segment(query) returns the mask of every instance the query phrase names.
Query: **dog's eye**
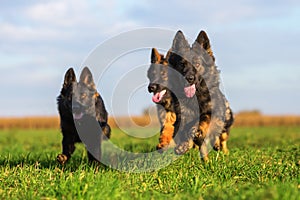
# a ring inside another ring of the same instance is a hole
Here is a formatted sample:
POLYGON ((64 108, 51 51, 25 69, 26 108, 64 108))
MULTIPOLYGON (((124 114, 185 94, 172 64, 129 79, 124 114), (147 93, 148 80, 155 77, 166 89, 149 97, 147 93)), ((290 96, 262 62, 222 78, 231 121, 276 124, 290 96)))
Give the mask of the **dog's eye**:
POLYGON ((161 71, 161 75, 164 76, 166 76, 166 71, 161 71))
POLYGON ((182 60, 179 64, 180 67, 184 68, 185 66, 185 62, 183 61, 182 60))

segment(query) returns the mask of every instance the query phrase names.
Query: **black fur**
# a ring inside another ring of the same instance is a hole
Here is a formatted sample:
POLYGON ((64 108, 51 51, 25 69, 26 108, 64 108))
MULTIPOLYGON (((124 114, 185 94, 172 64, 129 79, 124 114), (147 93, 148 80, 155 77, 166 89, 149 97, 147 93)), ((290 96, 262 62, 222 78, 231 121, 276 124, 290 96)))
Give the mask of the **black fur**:
MULTIPOLYGON (((193 131, 185 132, 186 141, 184 141, 176 147, 175 152, 181 154, 186 152, 190 147, 190 140, 194 140, 199 145, 204 148, 200 152, 204 158, 207 157, 207 148, 203 142, 206 137, 210 143, 216 149, 222 148, 222 144, 224 144, 227 151, 226 142, 229 133, 229 129, 233 122, 233 115, 228 103, 228 102, 222 93, 219 88, 219 72, 214 64, 215 59, 212 53, 209 40, 205 32, 201 31, 198 36, 191 49, 190 48, 181 31, 178 31, 173 41, 172 52, 169 57, 168 61, 171 66, 184 77, 188 84, 176 84, 177 90, 185 91, 185 88, 191 88, 192 85, 196 89, 195 94, 198 102, 200 114, 198 118, 199 122, 199 127, 197 131, 195 131, 195 126, 193 126, 193 131), (227 133, 226 140, 222 139, 226 135, 222 135, 227 133), (209 124, 210 128, 206 128, 209 124)), ((191 91, 187 97, 191 99, 191 91)))
MULTIPOLYGON (((154 95, 154 97, 162 91, 165 91, 165 93, 161 99, 155 103, 160 105, 158 107, 157 105, 158 115, 162 127, 161 130, 160 142, 157 146, 157 149, 163 149, 171 146, 169 140, 172 136, 176 142, 182 141, 181 135, 186 136, 183 134, 176 136, 177 132, 184 132, 188 130, 192 130, 192 127, 198 125, 197 117, 199 114, 198 104, 195 98, 186 99, 184 93, 181 89, 180 84, 184 84, 186 82, 183 76, 170 67, 167 61, 172 53, 169 51, 166 57, 158 53, 157 49, 152 49, 151 60, 151 64, 148 70, 148 78, 150 82, 148 86, 148 91, 154 95), (168 117, 169 113, 174 113, 176 117, 176 121, 170 121, 168 117), (171 125, 173 128, 169 129, 171 125)), ((179 47, 182 44, 178 43, 179 47)))
POLYGON ((215 150, 219 150, 220 148, 225 151, 227 150, 222 148, 222 144, 218 144, 223 141, 224 133, 228 140, 230 129, 234 121, 232 109, 230 108, 229 103, 220 89, 219 83, 220 79, 220 72, 217 68, 215 64, 215 58, 212 51, 209 39, 207 35, 204 31, 201 31, 192 46, 191 53, 193 56, 191 60, 192 61, 192 65, 187 66, 186 70, 191 76, 195 76, 194 82, 190 82, 190 84, 196 84, 196 94, 202 110, 201 114, 200 121, 203 120, 203 116, 209 116, 213 115, 220 120, 224 121, 222 132, 215 145, 215 150))
MULTIPOLYGON (((168 119, 164 117, 166 113, 175 113, 177 120, 173 123, 174 129, 173 136, 177 145, 175 152, 179 154, 185 153, 195 144, 199 146, 201 155, 204 160, 208 159, 208 145, 213 146, 215 150, 222 150, 227 153, 227 147, 226 142, 229 135, 229 130, 233 122, 233 115, 228 102, 222 93, 219 88, 219 72, 215 64, 215 58, 212 52, 209 39, 204 31, 200 32, 192 47, 191 48, 181 31, 177 31, 172 46, 165 58, 158 53, 156 49, 152 50, 150 67, 148 71, 148 77, 150 81, 148 88, 149 92, 153 92, 154 96, 164 90, 166 91, 163 97, 156 103, 162 106, 158 107, 159 118, 162 126, 161 136, 163 132, 168 119)), ((161 137, 159 147, 165 147, 161 142, 161 137)))
POLYGON ((161 99, 153 101, 157 104, 157 109, 159 121, 161 126, 159 143, 157 146, 157 150, 162 150, 172 145, 172 139, 175 135, 179 127, 180 116, 178 114, 175 119, 170 119, 170 115, 181 112, 174 109, 179 109, 179 106, 175 106, 179 103, 173 93, 169 90, 168 85, 168 71, 169 69, 167 61, 168 59, 168 53, 165 58, 164 55, 160 54, 154 47, 151 53, 151 64, 147 72, 147 76, 150 82, 148 88, 149 93, 153 93, 153 98, 157 97, 162 91, 165 91, 161 99))
POLYGON ((199 118, 201 110, 199 108, 199 103, 195 96, 189 98, 185 96, 184 87, 190 83, 185 78, 185 70, 184 72, 185 65, 189 65, 188 58, 190 51, 190 47, 182 32, 178 31, 175 36, 173 42, 172 47, 169 54, 168 61, 170 69, 169 72, 169 80, 168 84, 169 88, 172 92, 176 98, 178 102, 176 111, 180 110, 176 114, 180 120, 179 127, 176 139, 177 148, 176 146, 175 151, 178 155, 184 153, 191 148, 196 144, 200 147, 202 144, 202 140, 194 140, 198 134, 199 118))
POLYGON ((62 164, 68 161, 75 149, 75 143, 82 142, 86 145, 89 161, 94 161, 98 162, 101 158, 101 143, 102 139, 110 138, 111 130, 107 122, 108 115, 101 97, 97 91, 90 71, 86 66, 82 71, 79 82, 77 82, 74 70, 71 68, 66 72, 62 89, 60 94, 57 99, 61 125, 61 130, 63 135, 62 146, 62 154, 57 155, 57 160, 62 164), (84 136, 77 134, 84 132, 84 136), (100 125, 101 129, 97 127, 100 125), (101 131, 103 135, 100 134, 101 131))

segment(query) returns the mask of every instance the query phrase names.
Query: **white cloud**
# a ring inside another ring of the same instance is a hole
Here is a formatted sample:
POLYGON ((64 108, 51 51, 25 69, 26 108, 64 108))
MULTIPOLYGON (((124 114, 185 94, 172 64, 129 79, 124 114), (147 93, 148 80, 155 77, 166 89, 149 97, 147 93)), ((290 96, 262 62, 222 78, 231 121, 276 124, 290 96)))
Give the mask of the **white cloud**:
POLYGON ((10 23, 1 23, 0 26, 0 31, 1 29, 0 35, 2 39, 5 42, 10 42, 14 43, 19 41, 23 41, 44 40, 49 39, 51 40, 59 38, 67 38, 67 34, 63 32, 58 31, 54 29, 45 27, 32 27, 24 25, 18 25, 10 23))
POLYGON ((201 1, 187 0, 184 2, 177 0, 171 2, 169 1, 161 1, 149 0, 145 3, 139 3, 138 6, 134 4, 129 4, 128 9, 126 14, 130 19, 134 19, 141 23, 147 23, 156 26, 179 27, 191 30, 198 26, 200 27, 198 28, 215 26, 221 29, 228 28, 234 24, 260 20, 264 18, 278 18, 287 15, 289 15, 291 8, 299 6, 299 2, 291 0, 283 1, 264 2, 259 0, 254 0, 250 1, 244 0, 216 1, 201 1))
POLYGON ((70 27, 82 22, 84 19, 83 14, 87 14, 87 2, 79 0, 71 1, 63 0, 61 1, 51 1, 46 3, 40 2, 27 8, 24 12, 25 16, 27 16, 29 20, 31 20, 36 23, 44 24, 44 26, 50 26, 65 27, 70 27))
POLYGON ((24 8, 18 8, 17 12, 12 7, 8 10, 5 11, 6 15, 14 17, 10 18, 3 17, 5 20, 0 21, 0 38, 6 42, 11 42, 15 40, 23 41, 54 40, 68 40, 73 41, 77 39, 93 38, 106 38, 113 34, 136 27, 135 21, 126 18, 118 5, 114 1, 96 2, 91 3, 87 1, 81 0, 70 1, 68 0, 58 0, 60 1, 39 2, 24 6, 24 8), (12 15, 13 12, 19 13, 16 15, 12 15))
MULTIPOLYGON (((49 88, 50 97, 58 92, 60 86, 60 82, 67 67, 72 66, 78 67, 90 51, 100 43, 109 38, 123 32, 141 27, 162 27, 174 29, 182 29, 187 36, 195 37, 199 30, 206 29, 212 40, 212 44, 222 71, 225 71, 224 78, 228 74, 229 79, 224 82, 225 86, 229 86, 228 91, 241 84, 241 80, 249 80, 259 68, 276 63, 283 66, 289 65, 289 71, 285 75, 286 80, 292 79, 298 81, 297 77, 288 74, 300 74, 291 66, 299 66, 298 52, 299 42, 298 35, 299 27, 294 26, 299 20, 299 16, 296 12, 299 8, 299 1, 280 1, 266 2, 258 0, 250 1, 197 1, 187 0, 183 2, 178 0, 172 1, 125 1, 117 0, 107 1, 63 0, 41 1, 23 1, 19 0, 18 3, 7 3, 0 6, 0 56, 1 62, 0 69, 5 71, 0 80, 10 81, 17 78, 23 82, 13 86, 8 90, 32 89, 31 94, 37 94, 42 100, 40 93, 45 87, 49 88), (253 66, 251 73, 247 70, 247 65, 253 66), (293 22, 288 21, 293 14, 293 22), (53 84, 58 86, 53 89, 53 84), (294 13, 290 12, 293 7, 294 13), (285 47, 279 44, 285 44, 285 47)), ((274 76, 272 80, 275 85, 279 86, 277 82, 278 76, 274 76)), ((275 71, 271 73, 284 74, 285 69, 275 71)), ((253 86, 245 84, 243 90, 247 91, 253 86)), ((264 81, 262 76, 257 76, 257 81, 264 81)), ((241 105, 236 101, 237 110, 241 105)), ((10 104, 9 99, 3 99, 8 102, 7 108, 10 104)), ((6 87, 3 81, 2 87, 6 87)), ((233 96, 239 96, 236 92, 233 96)))

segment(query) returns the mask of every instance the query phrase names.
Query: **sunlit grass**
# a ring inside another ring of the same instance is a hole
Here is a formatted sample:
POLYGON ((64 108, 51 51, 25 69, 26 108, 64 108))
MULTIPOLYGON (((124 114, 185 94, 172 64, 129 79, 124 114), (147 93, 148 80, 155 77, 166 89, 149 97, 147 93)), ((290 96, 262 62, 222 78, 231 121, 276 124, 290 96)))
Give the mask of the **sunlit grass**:
MULTIPOLYGON (((56 156, 61 150, 61 135, 59 130, 12 130, 0 132, 0 199, 121 199, 263 199, 298 199, 300 192, 300 168, 299 164, 300 158, 300 127, 275 127, 265 127, 263 128, 233 128, 229 141, 230 155, 227 156, 213 151, 210 155, 210 162, 205 164, 199 158, 198 152, 194 150, 179 158, 166 167, 156 171, 139 173, 129 173, 101 166, 93 166, 88 163, 83 145, 78 145, 73 157, 64 167, 56 163, 56 156)), ((135 152, 150 152, 154 150, 158 139, 157 135, 147 139, 138 139, 127 135, 118 130, 113 130, 112 142, 124 150, 135 152)), ((151 133, 151 128, 142 130, 151 133)), ((140 130, 132 130, 136 135, 140 130)))

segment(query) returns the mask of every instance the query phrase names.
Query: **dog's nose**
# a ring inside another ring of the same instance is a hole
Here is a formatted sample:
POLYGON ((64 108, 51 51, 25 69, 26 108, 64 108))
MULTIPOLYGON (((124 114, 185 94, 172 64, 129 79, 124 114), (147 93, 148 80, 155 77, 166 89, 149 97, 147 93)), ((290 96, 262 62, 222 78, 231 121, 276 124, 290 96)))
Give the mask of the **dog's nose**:
POLYGON ((196 78, 192 75, 190 75, 186 77, 187 81, 190 83, 192 83, 194 80, 196 78))
POLYGON ((157 85, 155 84, 149 84, 148 89, 148 90, 150 93, 155 91, 157 89, 157 85))
POLYGON ((73 112, 75 112, 75 113, 79 111, 80 111, 80 105, 76 103, 73 103, 72 108, 73 112))

